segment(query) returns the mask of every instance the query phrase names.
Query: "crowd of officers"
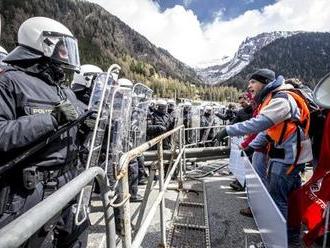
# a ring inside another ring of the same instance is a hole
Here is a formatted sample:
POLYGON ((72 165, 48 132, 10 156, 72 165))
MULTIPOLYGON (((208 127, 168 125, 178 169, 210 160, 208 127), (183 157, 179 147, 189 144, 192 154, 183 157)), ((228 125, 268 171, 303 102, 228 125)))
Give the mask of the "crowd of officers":
MULTIPOLYGON (((227 108, 220 109, 212 105, 200 107, 193 106, 189 101, 178 104, 173 100, 165 100, 149 101, 144 110, 136 101, 132 101, 132 110, 130 114, 132 130, 140 130, 136 125, 146 121, 145 137, 141 142, 152 139, 182 124, 187 128, 204 127, 198 131, 189 129, 185 133, 186 144, 210 146, 228 136, 247 136, 240 147, 251 157, 252 163, 285 218, 287 218, 288 194, 301 185, 300 174, 306 163, 313 160, 310 140, 308 134, 309 122, 309 108, 298 96, 290 91, 294 86, 285 82, 282 76, 276 77, 274 72, 268 69, 260 69, 251 75, 248 85, 249 93, 239 96, 238 102, 241 107, 237 110, 235 104, 229 104, 227 108), (220 130, 213 127, 225 122, 230 124, 220 130)), ((1 65, 0 82, 0 151, 3 165, 12 160, 20 154, 54 133, 69 122, 76 120, 89 108, 94 87, 93 83, 103 71, 99 67, 92 65, 80 66, 77 42, 71 32, 59 22, 43 17, 33 17, 24 22, 19 28, 17 47, 8 54, 4 49, 0 50, 1 65)), ((95 115, 71 128, 39 153, 25 160, 23 166, 18 166, 0 176, 0 228, 4 226, 31 208, 75 177, 83 170, 86 157, 86 141, 95 127, 95 115)), ((64 210, 52 219, 25 243, 23 247, 84 247, 86 243, 86 228, 90 225, 87 219, 84 224, 78 226, 74 224, 74 207, 77 201, 73 200, 64 210)), ((138 193, 138 184, 146 184, 147 171, 144 165, 144 158, 140 156, 129 164, 129 178, 131 201, 138 202, 143 199, 138 193)), ((299 230, 288 229, 289 244, 299 246, 299 230)), ((119 79, 118 72, 111 75, 120 87, 133 88, 133 84, 127 79, 119 79)), ((163 145, 164 149, 171 149, 171 139, 165 139, 163 145)), ((126 142, 128 146, 122 152, 137 146, 134 142, 126 142)), ((234 188, 243 188, 237 181, 230 184, 234 188)), ((250 211, 245 209, 242 214, 251 215, 250 211)))

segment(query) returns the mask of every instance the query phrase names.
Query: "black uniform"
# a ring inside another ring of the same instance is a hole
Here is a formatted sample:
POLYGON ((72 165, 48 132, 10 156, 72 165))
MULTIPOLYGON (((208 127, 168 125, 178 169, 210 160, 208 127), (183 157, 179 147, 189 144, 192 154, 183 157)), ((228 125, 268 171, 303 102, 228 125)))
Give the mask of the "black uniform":
MULTIPOLYGON (((185 128, 191 128, 192 126, 192 116, 191 109, 188 109, 184 108, 183 113, 183 124, 185 128)), ((187 144, 191 144, 193 141, 193 130, 188 130, 190 131, 185 131, 185 143, 187 144)))
POLYGON ((248 106, 237 111, 236 115, 231 122, 231 124, 236 124, 234 123, 242 122, 246 120, 250 120, 248 119, 252 118, 253 110, 251 105, 248 105, 248 106))
MULTIPOLYGON (((171 128, 171 119, 168 113, 164 113, 157 110, 155 110, 148 119, 147 126, 147 134, 148 140, 149 140, 158 136, 170 130, 171 128)), ((170 141, 169 139, 165 139, 163 143, 163 148, 166 149, 170 149, 170 141)))
MULTIPOLYGON (((37 73, 26 73, 11 67, 0 74, 0 155, 2 159, 1 164, 5 163, 53 133, 59 128, 56 119, 50 114, 56 104, 63 100, 67 99, 75 106, 78 113, 83 113, 74 94, 70 89, 58 86, 52 79, 51 73, 47 70, 37 73)), ((76 126, 39 152, 24 162, 24 165, 7 173, 1 179, 1 189, 9 188, 9 195, 5 198, 3 211, 0 215, 0 228, 28 210, 77 175, 77 159, 79 146, 78 131, 76 126), (23 182, 30 170, 35 174, 37 179, 35 187, 27 187, 23 182)), ((62 223, 57 228, 54 241, 56 246, 65 247, 71 246, 75 239, 72 237, 72 233, 86 227, 84 224, 78 228, 72 225, 73 214, 69 205, 58 218, 52 219, 51 224, 62 223)), ((50 225, 45 225, 40 231, 32 236, 26 245, 30 247, 40 247, 47 234, 51 230, 50 225)))
POLYGON ((227 108, 224 114, 219 113, 215 113, 216 116, 222 120, 229 120, 231 123, 235 117, 235 111, 232 111, 234 110, 228 108, 228 110, 227 108))
MULTIPOLYGON (((201 127, 215 126, 214 125, 214 120, 213 116, 205 114, 201 116, 201 127)), ((203 136, 205 140, 204 141, 208 140, 212 140, 214 137, 214 129, 212 128, 208 129, 201 129, 200 134, 200 138, 203 139, 203 136), (206 136, 207 134, 207 137, 204 137, 204 135, 206 136)), ((209 146, 213 144, 209 143, 206 145, 209 146)), ((201 141, 203 141, 202 139, 201 141)))

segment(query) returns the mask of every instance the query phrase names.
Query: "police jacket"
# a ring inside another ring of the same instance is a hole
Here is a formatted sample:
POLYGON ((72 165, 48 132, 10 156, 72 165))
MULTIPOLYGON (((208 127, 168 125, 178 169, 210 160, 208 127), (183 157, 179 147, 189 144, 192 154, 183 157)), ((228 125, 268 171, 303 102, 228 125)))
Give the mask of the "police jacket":
POLYGON ((237 111, 236 115, 232 121, 231 120, 231 124, 233 124, 247 120, 251 118, 252 116, 253 110, 251 105, 248 106, 237 111))
POLYGON ((165 113, 161 113, 158 111, 154 111, 148 120, 147 125, 147 134, 153 137, 155 137, 161 134, 166 132, 170 129, 171 123, 170 117, 169 114, 165 113))
MULTIPOLYGON (((37 143, 41 140, 46 138, 55 132, 59 128, 54 117, 50 114, 56 104, 62 100, 67 99, 75 106, 79 105, 74 94, 69 88, 61 87, 50 81, 46 81, 11 67, 0 74, 0 147, 1 165, 19 155, 37 143)), ((76 159, 78 149, 77 130, 76 126, 64 134, 50 145, 46 146, 42 151, 25 161, 26 165, 49 166, 56 166, 66 164, 76 159)), ((78 114, 84 111, 77 108, 78 114)))
MULTIPOLYGON (((201 127, 206 127, 215 125, 213 116, 209 115, 210 116, 202 115, 201 118, 201 127)), ((205 137, 207 139, 212 139, 214 136, 214 129, 212 128, 208 129, 201 129, 200 134, 201 138, 203 138, 203 135, 207 133, 208 131, 208 137, 205 137)))
MULTIPOLYGON (((162 113, 156 110, 157 111, 153 112, 149 119, 147 121, 147 132, 148 140, 149 140, 158 136, 170 130, 171 128, 171 122, 169 114, 165 113, 162 113)), ((170 143, 169 139, 165 139, 163 144, 164 148, 165 149, 169 149, 170 145, 170 143)))

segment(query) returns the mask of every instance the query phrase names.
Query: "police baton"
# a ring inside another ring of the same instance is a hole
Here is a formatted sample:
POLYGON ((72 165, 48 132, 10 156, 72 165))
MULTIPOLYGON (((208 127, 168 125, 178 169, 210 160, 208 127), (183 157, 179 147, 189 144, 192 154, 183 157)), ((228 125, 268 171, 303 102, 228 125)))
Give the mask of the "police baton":
POLYGON ((61 127, 61 128, 52 135, 51 136, 32 147, 14 159, 1 166, 0 167, 0 176, 1 176, 7 171, 14 168, 15 166, 26 159, 30 157, 34 154, 39 151, 46 146, 51 143, 56 139, 58 138, 64 133, 73 127, 77 125, 83 121, 88 117, 92 115, 95 111, 90 110, 85 112, 80 116, 76 120, 69 122, 61 127))

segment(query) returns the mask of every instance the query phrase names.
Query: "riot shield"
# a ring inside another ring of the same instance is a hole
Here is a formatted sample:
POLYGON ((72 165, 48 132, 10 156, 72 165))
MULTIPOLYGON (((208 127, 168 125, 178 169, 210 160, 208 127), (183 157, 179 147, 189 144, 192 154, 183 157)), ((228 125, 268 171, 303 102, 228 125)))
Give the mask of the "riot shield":
POLYGON ((131 119, 132 92, 132 89, 117 86, 112 88, 111 95, 112 93, 112 103, 110 106, 110 113, 108 131, 108 138, 107 143, 106 158, 105 169, 108 175, 111 186, 115 181, 118 169, 119 161, 122 154, 130 149, 129 142, 129 134, 131 119))
POLYGON ((191 142, 195 144, 197 144, 199 140, 200 136, 200 130, 198 129, 196 129, 200 127, 200 125, 201 111, 199 106, 192 106, 191 113, 191 128, 195 128, 189 131, 191 132, 187 132, 189 133, 187 134, 191 136, 191 142))
MULTIPOLYGON (((97 166, 103 163, 100 159, 101 152, 103 147, 103 143, 107 125, 108 127, 109 120, 112 114, 111 111, 111 107, 113 103, 113 96, 112 92, 114 87, 118 87, 116 81, 112 78, 111 73, 111 66, 107 73, 103 73, 99 74, 95 80, 94 85, 89 104, 89 109, 96 112, 95 120, 95 124, 93 132, 89 134, 84 145, 87 148, 88 154, 87 160, 81 162, 85 163, 85 168, 87 169, 92 166, 97 166)), ((75 222, 78 226, 87 219, 87 210, 89 203, 92 190, 92 184, 88 184, 85 188, 83 188, 80 194, 76 213, 75 222)))
POLYGON ((175 121, 175 127, 182 125, 183 125, 183 110, 181 106, 177 106, 174 111, 175 121))
POLYGON ((138 83, 134 85, 132 95, 132 108, 131 129, 131 133, 130 138, 131 136, 132 147, 134 148, 146 142, 146 135, 147 121, 148 109, 152 95, 152 91, 148 86, 138 83))
MULTIPOLYGON (((203 127, 209 127, 209 128, 202 129, 200 133, 201 138, 201 142, 206 143, 204 142, 208 141, 213 138, 214 130, 215 129, 211 128, 210 127, 215 125, 215 118, 214 111, 212 108, 211 114, 207 117, 203 117, 201 118, 205 118, 204 123, 202 122, 205 126, 203 127)), ((204 115, 204 112, 203 113, 204 115)))

